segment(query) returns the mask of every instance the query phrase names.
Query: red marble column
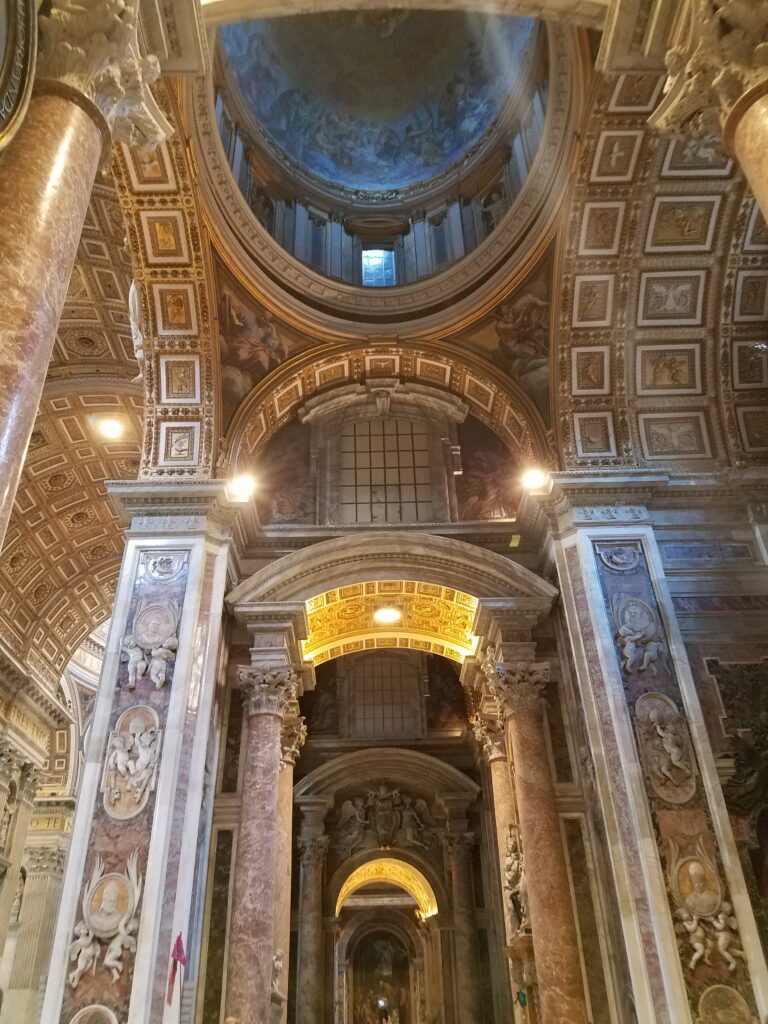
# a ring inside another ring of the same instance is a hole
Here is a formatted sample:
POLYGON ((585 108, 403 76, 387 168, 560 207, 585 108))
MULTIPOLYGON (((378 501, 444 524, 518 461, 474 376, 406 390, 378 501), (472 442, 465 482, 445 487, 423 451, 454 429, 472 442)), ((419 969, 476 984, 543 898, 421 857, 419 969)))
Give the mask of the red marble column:
POLYGON ((505 714, 514 767, 515 787, 523 853, 528 906, 543 1024, 587 1024, 587 1014, 570 885, 545 737, 543 714, 543 689, 549 666, 498 666, 487 670, 488 690, 500 700, 505 714))
POLYGON ((480 983, 478 943, 473 888, 472 865, 472 848, 474 844, 474 834, 470 832, 447 832, 443 838, 450 859, 453 912, 458 1019, 463 1024, 481 1024, 483 1019, 480 983))
POLYGON ((282 719, 287 707, 297 697, 297 679, 291 667, 265 668, 246 666, 238 670, 239 681, 245 693, 247 732, 240 824, 237 841, 230 926, 226 1000, 226 1016, 234 1018, 239 1024, 263 1024, 270 1019, 270 1000, 274 946, 276 887, 275 859, 278 829, 278 802, 282 719))
POLYGON ((0 156, 0 366, 0 547, 4 538, 34 423, 100 157, 109 139, 108 125, 94 104, 72 89, 62 94, 44 92, 34 95, 16 136, 0 156))
POLYGON ((297 1024, 317 1024, 323 1020, 323 972, 324 968, 322 914, 323 872, 324 862, 329 844, 328 836, 300 837, 298 844, 301 856, 301 873, 299 911, 297 1024))

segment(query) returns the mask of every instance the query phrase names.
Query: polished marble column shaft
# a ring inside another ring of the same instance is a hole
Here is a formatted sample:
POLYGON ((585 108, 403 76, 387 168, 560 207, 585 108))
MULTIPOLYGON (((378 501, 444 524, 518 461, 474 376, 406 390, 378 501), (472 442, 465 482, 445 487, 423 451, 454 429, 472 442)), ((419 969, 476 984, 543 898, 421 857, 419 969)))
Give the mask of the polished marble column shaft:
POLYGON ((299 912, 297 1011, 297 1024, 316 1024, 323 1019, 323 928, 322 921, 323 867, 329 843, 328 836, 301 837, 298 842, 301 858, 301 870, 299 912))
POLYGON ((761 210, 764 219, 768 222, 768 95, 762 95, 747 107, 741 115, 732 130, 732 147, 735 155, 761 210))
POLYGON ((40 399, 102 149, 104 138, 97 125, 98 110, 81 96, 81 102, 73 102, 74 89, 71 95, 43 92, 34 95, 17 134, 0 156, 0 379, 0 547, 4 539, 40 399))
POLYGON ((274 944, 276 884, 275 861, 277 842, 282 717, 290 701, 296 698, 295 676, 290 669, 260 669, 250 666, 239 669, 239 677, 246 694, 247 732, 242 803, 234 872, 232 909, 230 925, 226 1001, 226 1016, 233 1017, 240 1024, 262 1024, 269 1019, 274 944))
POLYGON ((501 703, 507 722, 507 733, 513 759, 516 800, 521 834, 528 906, 543 1024, 587 1024, 587 1014, 571 890, 545 735, 543 691, 548 672, 547 665, 488 665, 486 669, 489 689, 501 703))
POLYGON ((480 983, 478 943, 473 887, 472 866, 472 848, 474 844, 474 834, 467 832, 447 833, 444 838, 450 860, 453 913, 457 1000, 458 1004, 458 1020, 463 1024, 481 1024, 483 1019, 480 983))

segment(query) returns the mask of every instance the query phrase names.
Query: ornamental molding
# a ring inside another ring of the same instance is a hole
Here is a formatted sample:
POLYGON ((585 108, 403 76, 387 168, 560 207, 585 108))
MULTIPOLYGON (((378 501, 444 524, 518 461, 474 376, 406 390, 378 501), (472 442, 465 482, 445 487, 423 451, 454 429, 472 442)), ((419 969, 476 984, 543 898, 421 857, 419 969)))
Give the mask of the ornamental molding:
POLYGON ((239 684, 244 693, 246 711, 249 717, 262 714, 276 715, 282 717, 285 713, 290 703, 298 699, 299 681, 293 666, 266 667, 250 666, 238 666, 237 672, 239 684))
POLYGON ((131 145, 156 146, 172 133, 172 128, 148 88, 160 77, 160 66, 156 57, 141 55, 138 38, 138 0, 78 0, 77 4, 54 0, 49 12, 39 16, 38 79, 56 82, 82 94, 96 106, 110 128, 113 139, 131 145))
POLYGON ((496 760, 506 760, 507 756, 506 749, 504 723, 500 717, 491 717, 476 712, 472 717, 470 721, 474 737, 484 757, 490 762, 496 760))
POLYGON ((651 127, 665 131, 692 130, 696 136, 718 138, 721 130, 746 93, 768 91, 768 0, 688 0, 688 26, 685 40, 668 51, 665 59, 669 75, 665 97, 649 120, 651 127))
POLYGON ((42 847, 30 849, 25 856, 24 863, 28 878, 32 875, 38 875, 46 877, 62 877, 66 858, 66 851, 58 848, 42 847))

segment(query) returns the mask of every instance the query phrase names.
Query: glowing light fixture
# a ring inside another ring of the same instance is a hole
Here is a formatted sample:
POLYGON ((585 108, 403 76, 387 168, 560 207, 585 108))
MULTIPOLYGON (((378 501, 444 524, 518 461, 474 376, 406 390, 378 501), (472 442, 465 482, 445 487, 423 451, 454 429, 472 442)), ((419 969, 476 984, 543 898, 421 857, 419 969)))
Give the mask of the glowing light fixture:
POLYGON ((378 623, 384 625, 393 624, 401 620, 402 614, 398 609, 391 607, 383 607, 376 609, 373 613, 373 619, 378 623))
POLYGON ((230 480, 227 486, 227 494, 230 500, 234 502, 245 503, 251 498, 255 491, 257 486, 255 478, 250 474, 240 474, 230 480))
POLYGON ((97 420, 97 428, 100 434, 105 438, 109 440, 114 440, 118 439, 123 435, 125 428, 123 423, 119 419, 105 417, 97 420))
POLYGON ((524 488, 528 490, 537 490, 544 486, 547 479, 547 475, 545 471, 538 467, 531 467, 524 472, 521 481, 524 488))

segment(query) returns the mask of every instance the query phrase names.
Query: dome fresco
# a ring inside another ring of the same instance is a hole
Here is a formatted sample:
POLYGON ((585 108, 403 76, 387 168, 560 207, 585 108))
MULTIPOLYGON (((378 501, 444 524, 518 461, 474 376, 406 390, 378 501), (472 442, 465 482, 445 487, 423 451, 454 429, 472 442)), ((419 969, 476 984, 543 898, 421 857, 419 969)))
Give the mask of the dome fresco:
POLYGON ((467 154, 491 128, 516 84, 533 41, 535 23, 530 19, 462 13, 395 11, 278 18, 224 26, 220 32, 222 55, 232 78, 271 146, 305 171, 335 185, 362 191, 397 190, 440 174, 467 154))

